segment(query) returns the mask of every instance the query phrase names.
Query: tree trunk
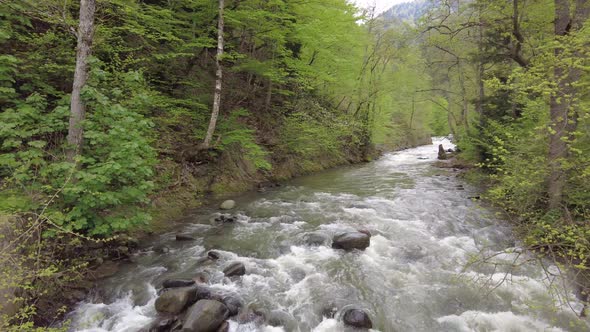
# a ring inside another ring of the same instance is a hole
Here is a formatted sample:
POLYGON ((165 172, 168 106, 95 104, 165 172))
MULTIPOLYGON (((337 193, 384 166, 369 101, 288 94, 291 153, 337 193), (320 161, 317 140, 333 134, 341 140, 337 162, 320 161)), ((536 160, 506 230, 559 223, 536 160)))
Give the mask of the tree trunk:
POLYGON ((210 120, 210 121, 206 135, 201 148, 205 149, 209 148, 212 137, 214 133, 219 113, 221 101, 222 83, 222 67, 221 62, 224 50, 224 0, 219 0, 218 36, 218 42, 216 58, 216 78, 213 107, 210 120))
POLYGON ((80 7, 79 27, 77 34, 77 49, 76 64, 71 97, 71 108, 67 140, 68 148, 66 151, 67 160, 73 162, 75 158, 80 152, 83 140, 83 128, 82 124, 86 115, 86 111, 84 103, 81 99, 81 91, 86 83, 88 75, 88 59, 91 54, 94 28, 95 0, 81 0, 80 7))
POLYGON ((467 94, 465 78, 464 74, 463 69, 460 63, 459 59, 457 68, 459 72, 459 80, 462 98, 461 120, 467 133, 469 130, 469 118, 468 120, 469 112, 469 103, 467 94))
POLYGON ((483 57, 484 50, 483 45, 483 23, 481 19, 481 6, 478 10, 478 20, 480 24, 478 28, 478 40, 477 44, 478 50, 478 58, 476 71, 477 75, 478 96, 476 104, 476 111, 479 115, 479 121, 480 125, 483 125, 484 118, 483 105, 485 97, 484 77, 485 73, 485 65, 483 57))
MULTIPOLYGON (((577 89, 571 84, 579 80, 581 73, 579 68, 572 68, 558 62, 554 70, 554 78, 557 83, 557 89, 550 98, 550 135, 548 161, 550 171, 547 191, 549 199, 548 204, 548 209, 560 209, 562 205, 563 195, 566 179, 566 173, 563 167, 563 161, 568 155, 568 143, 577 127, 576 99, 577 89)), ((555 0, 555 34, 557 38, 563 38, 581 28, 583 23, 588 17, 589 13, 587 0, 577 0, 575 12, 571 15, 569 0, 555 0)), ((555 55, 558 60, 563 56, 562 46, 555 49, 555 55)))

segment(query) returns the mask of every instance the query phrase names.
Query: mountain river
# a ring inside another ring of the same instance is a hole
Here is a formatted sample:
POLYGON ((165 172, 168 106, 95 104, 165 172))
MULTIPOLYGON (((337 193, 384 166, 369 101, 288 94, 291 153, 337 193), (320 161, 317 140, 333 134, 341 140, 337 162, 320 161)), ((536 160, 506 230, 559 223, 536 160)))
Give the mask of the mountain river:
POLYGON ((223 212, 212 207, 187 212, 178 230, 151 238, 114 276, 102 281, 96 292, 69 314, 73 331, 99 332, 108 331, 146 331, 158 316, 154 304, 163 281, 170 278, 192 279, 197 275, 206 275, 209 286, 221 292, 236 294, 247 307, 263 312, 278 310, 291 319, 282 326, 271 326, 268 322, 240 323, 230 317, 230 331, 308 331, 321 332, 350 330, 341 323, 342 310, 353 307, 367 310, 373 323, 373 331, 393 332, 420 331, 589 331, 588 321, 576 317, 572 309, 581 310, 581 305, 574 301, 564 304, 555 300, 556 280, 547 277, 539 262, 523 262, 532 256, 514 249, 520 243, 512 237, 509 223, 499 218, 495 211, 471 198, 478 195, 478 189, 465 183, 456 170, 435 168, 438 143, 450 149, 453 144, 445 139, 435 139, 434 144, 386 154, 374 162, 331 170, 293 180, 262 193, 249 193, 235 198, 236 207, 228 212, 237 218, 232 224, 211 221, 223 212), (333 235, 362 228, 373 234, 367 250, 347 252, 330 248, 333 235), (244 262, 247 274, 236 278, 226 278, 221 271, 231 261, 244 262), (203 262, 202 258, 212 248, 222 254, 218 260, 203 262), (310 232, 328 240, 322 245, 310 245, 308 241, 310 232), (493 256, 494 264, 469 264, 484 256, 493 256), (193 236, 194 241, 175 241, 175 235, 179 232, 193 236), (523 263, 511 269, 514 259, 523 263))

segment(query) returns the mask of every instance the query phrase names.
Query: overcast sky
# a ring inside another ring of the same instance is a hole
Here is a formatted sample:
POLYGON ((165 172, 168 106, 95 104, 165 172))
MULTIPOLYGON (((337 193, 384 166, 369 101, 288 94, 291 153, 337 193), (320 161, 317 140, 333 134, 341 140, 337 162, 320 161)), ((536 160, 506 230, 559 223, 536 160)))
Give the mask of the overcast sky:
POLYGON ((352 1, 358 5, 356 6, 362 7, 366 7, 364 8, 374 5, 372 4, 376 4, 377 12, 378 13, 380 13, 392 7, 393 5, 405 2, 409 2, 412 0, 354 0, 352 1))

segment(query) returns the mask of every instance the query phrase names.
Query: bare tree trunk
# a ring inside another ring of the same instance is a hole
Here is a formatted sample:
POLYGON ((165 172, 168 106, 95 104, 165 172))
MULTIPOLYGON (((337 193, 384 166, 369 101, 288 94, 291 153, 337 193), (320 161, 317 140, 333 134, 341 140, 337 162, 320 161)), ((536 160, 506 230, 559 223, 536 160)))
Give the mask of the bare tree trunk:
POLYGON ((484 118, 483 105, 485 97, 484 77, 485 73, 485 65, 483 57, 484 48, 483 47, 483 24, 481 18, 481 6, 478 10, 478 19, 480 24, 478 28, 478 48, 479 58, 477 62, 477 66, 476 70, 477 74, 478 96, 476 104, 476 111, 479 115, 480 126, 483 123, 484 118))
MULTIPOLYGON (((577 90, 571 83, 578 81, 581 76, 580 69, 568 67, 563 64, 558 63, 554 70, 554 78, 557 82, 557 90, 552 95, 550 101, 550 137, 548 159, 550 172, 547 191, 549 198, 548 209, 561 209, 566 178, 566 173, 563 167, 563 161, 568 155, 568 143, 577 127, 576 98, 577 90)), ((569 0, 555 0, 555 35, 563 38, 581 27, 590 14, 587 0, 577 0, 575 12, 571 15, 569 0)), ((563 49, 559 46, 554 52, 558 60, 563 54, 563 49)))
POLYGON ((469 112, 469 104, 466 87, 465 79, 463 69, 458 59, 458 64, 457 68, 459 72, 459 80, 462 98, 462 104, 461 121, 462 121, 467 133, 469 130, 469 118, 468 120, 469 112))
POLYGON ((77 34, 77 50, 76 63, 71 100, 71 109, 67 139, 68 147, 66 152, 67 160, 72 162, 81 149, 83 140, 83 130, 82 123, 85 119, 86 113, 85 105, 81 99, 81 91, 86 83, 88 75, 88 59, 91 54, 94 28, 95 0, 81 0, 80 7, 79 27, 77 34))
POLYGON ((213 107, 210 120, 210 121, 206 135, 201 148, 205 149, 209 148, 212 137, 214 133, 219 113, 221 101, 222 83, 222 68, 221 61, 224 50, 224 0, 219 0, 218 36, 218 42, 216 58, 216 78, 213 107))

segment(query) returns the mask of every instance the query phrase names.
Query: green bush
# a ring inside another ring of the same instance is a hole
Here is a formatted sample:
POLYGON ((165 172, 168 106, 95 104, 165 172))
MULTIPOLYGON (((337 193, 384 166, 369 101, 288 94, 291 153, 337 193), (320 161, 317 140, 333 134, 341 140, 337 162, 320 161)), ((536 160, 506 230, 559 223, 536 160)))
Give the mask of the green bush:
POLYGON ((66 230, 81 231, 96 235, 107 235, 150 220, 149 215, 141 210, 140 205, 148 202, 148 196, 153 188, 152 178, 156 154, 151 146, 150 129, 154 125, 142 115, 149 110, 152 95, 139 72, 110 74, 97 68, 93 70, 89 84, 82 94, 87 104, 87 118, 84 124, 84 149, 78 157, 76 166, 64 161, 64 140, 69 109, 66 99, 52 110, 47 110, 47 104, 42 96, 34 93, 24 101, 0 113, 1 173, 5 180, 5 185, 15 189, 27 188, 20 193, 34 198, 34 207, 46 202, 47 198, 56 195, 46 213, 51 221, 66 230))

